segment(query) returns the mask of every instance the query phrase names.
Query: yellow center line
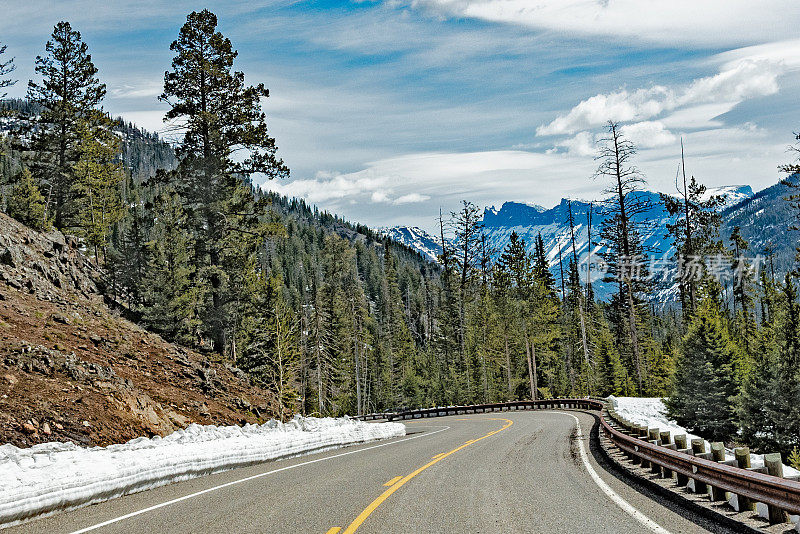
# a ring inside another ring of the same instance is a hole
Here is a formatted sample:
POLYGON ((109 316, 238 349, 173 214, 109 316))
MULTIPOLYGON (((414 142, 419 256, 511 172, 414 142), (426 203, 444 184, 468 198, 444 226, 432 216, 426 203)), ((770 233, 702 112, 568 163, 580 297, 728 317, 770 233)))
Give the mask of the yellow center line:
POLYGON ((438 454, 433 456, 432 459, 436 459, 439 458, 445 454, 446 453, 438 453, 438 454))
POLYGON ((392 485, 379 496, 343 531, 343 534, 353 534, 378 506, 388 499, 391 495, 406 483, 425 470, 447 457, 459 451, 472 444, 496 434, 504 430, 514 424, 512 420, 501 418, 491 418, 497 420, 505 421, 506 423, 502 428, 488 433, 481 437, 470 441, 440 456, 433 459, 426 464, 402 478, 397 482, 392 485))
POLYGON ((336 534, 340 532, 341 531, 341 527, 332 527, 325 533, 328 534, 336 534))
POLYGON ((382 485, 385 486, 391 486, 401 479, 403 477, 401 476, 396 476, 387 482, 382 485))

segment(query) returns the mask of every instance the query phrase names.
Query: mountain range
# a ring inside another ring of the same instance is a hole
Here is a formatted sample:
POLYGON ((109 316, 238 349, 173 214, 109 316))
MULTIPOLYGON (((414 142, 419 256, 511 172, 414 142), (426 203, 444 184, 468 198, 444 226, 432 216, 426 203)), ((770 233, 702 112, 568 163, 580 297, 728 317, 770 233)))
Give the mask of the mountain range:
MULTIPOLYGON (((534 204, 512 201, 506 202, 498 209, 493 206, 484 208, 482 221, 488 244, 495 258, 500 255, 514 233, 524 240, 528 251, 532 253, 536 237, 541 233, 552 272, 560 284, 562 263, 565 272, 573 252, 569 220, 570 208, 574 219, 575 251, 579 259, 582 279, 586 280, 587 266, 591 262, 591 274, 596 296, 602 299, 607 297, 612 288, 601 282, 604 267, 598 256, 605 250, 597 243, 604 216, 601 203, 574 199, 563 199, 558 205, 549 209, 534 204), (591 240, 595 245, 589 248, 589 210, 592 214, 591 225, 591 240)), ((789 205, 784 200, 790 189, 780 183, 754 194, 749 185, 735 185, 709 189, 707 195, 719 195, 725 198, 722 213, 721 235, 727 245, 734 226, 740 226, 742 235, 751 244, 746 257, 753 258, 770 249, 775 272, 785 272, 793 262, 794 248, 800 237, 788 231, 792 217, 789 205)), ((667 233, 667 224, 675 220, 667 212, 658 193, 643 191, 634 193, 650 203, 650 209, 636 218, 643 226, 642 237, 644 246, 654 260, 653 265, 663 267, 655 276, 659 288, 652 296, 655 301, 673 300, 677 291, 672 283, 674 268, 668 260, 675 252, 667 233)), ((433 262, 441 252, 441 240, 417 227, 398 226, 382 230, 389 237, 406 245, 433 262)), ((768 260, 765 256, 760 262, 760 267, 764 267, 768 260)))

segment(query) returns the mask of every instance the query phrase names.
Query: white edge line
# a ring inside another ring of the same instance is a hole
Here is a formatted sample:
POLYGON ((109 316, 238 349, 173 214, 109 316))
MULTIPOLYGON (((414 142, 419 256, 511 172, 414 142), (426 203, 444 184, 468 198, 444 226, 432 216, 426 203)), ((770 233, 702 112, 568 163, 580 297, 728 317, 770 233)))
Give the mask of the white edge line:
POLYGON ((620 508, 631 516, 648 529, 658 534, 672 534, 638 510, 616 493, 596 472, 589 462, 583 442, 583 436, 581 426, 577 417, 572 414, 563 414, 568 415, 574 419, 576 424, 577 432, 576 438, 578 442, 580 455, 584 465, 590 476, 605 494, 620 508))
POLYGON ((333 455, 283 467, 255 475, 232 481, 171 500, 115 518, 72 532, 72 534, 80 534, 98 529, 148 512, 209 493, 224 488, 270 475, 279 472, 340 457, 354 454, 369 450, 396 444, 406 441, 428 436, 450 429, 451 427, 445 426, 439 430, 376 445, 333 455))

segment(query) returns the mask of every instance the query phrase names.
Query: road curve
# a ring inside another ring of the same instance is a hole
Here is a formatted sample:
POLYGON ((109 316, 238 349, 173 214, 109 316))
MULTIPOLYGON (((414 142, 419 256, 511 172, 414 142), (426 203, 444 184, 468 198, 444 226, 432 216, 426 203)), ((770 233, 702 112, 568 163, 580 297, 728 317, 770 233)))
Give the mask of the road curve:
POLYGON ((606 469, 601 456, 589 446, 589 433, 596 419, 584 412, 520 411, 434 418, 407 422, 407 437, 239 469, 171 485, 9 528, 6 533, 72 533, 76 532, 145 533, 161 532, 182 533, 343 533, 490 532, 583 533, 654 533, 729 532, 682 508, 655 498, 630 485, 626 478, 606 469), (584 432, 577 435, 575 415, 584 432))

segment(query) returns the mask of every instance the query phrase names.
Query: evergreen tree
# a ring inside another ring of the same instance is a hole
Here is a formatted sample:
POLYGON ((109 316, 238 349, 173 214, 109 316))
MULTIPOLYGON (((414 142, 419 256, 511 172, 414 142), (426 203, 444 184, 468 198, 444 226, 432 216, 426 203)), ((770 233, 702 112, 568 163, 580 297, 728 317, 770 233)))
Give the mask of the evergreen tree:
POLYGON ((729 337, 728 330, 720 310, 710 302, 705 302, 698 310, 683 341, 676 368, 673 393, 665 401, 668 415, 687 429, 710 440, 727 441, 736 434, 737 425, 734 403, 737 392, 734 376, 733 363, 736 357, 735 348, 729 337))
POLYGON ((46 229, 49 224, 45 214, 45 199, 37 187, 30 172, 26 168, 20 174, 15 183, 7 200, 7 214, 20 222, 36 230, 41 230, 46 229))
POLYGON ((609 195, 606 202, 606 215, 601 232, 601 238, 607 250, 601 254, 609 268, 606 281, 617 283, 618 290, 612 301, 614 312, 612 316, 619 345, 624 341, 635 372, 638 392, 642 393, 647 372, 643 355, 639 295, 647 290, 650 284, 647 270, 643 260, 644 250, 641 239, 641 232, 646 223, 636 219, 651 209, 651 203, 647 196, 638 193, 646 182, 644 177, 631 161, 636 153, 635 146, 623 136, 618 125, 610 120, 608 126, 608 135, 600 141, 600 148, 597 158, 601 161, 595 175, 607 179, 610 183, 605 192, 609 195))
POLYGON ((172 180, 183 200, 195 245, 194 262, 198 269, 194 284, 200 288, 206 301, 204 326, 216 350, 225 350, 227 340, 236 338, 229 333, 235 326, 236 311, 231 308, 238 302, 234 283, 243 277, 241 257, 253 252, 267 232, 258 219, 263 207, 255 201, 251 189, 242 182, 256 172, 271 178, 287 177, 289 171, 277 157, 275 141, 268 133, 260 100, 270 94, 263 84, 249 86, 244 83, 244 73, 232 70, 237 53, 229 40, 216 30, 218 18, 208 10, 190 13, 171 49, 175 54, 171 71, 165 73, 164 91, 160 98, 171 106, 164 120, 181 120, 185 126, 185 134, 176 151, 181 162, 172 180))
POLYGON ((453 259, 458 273, 458 333, 457 337, 461 368, 457 372, 460 376, 463 392, 467 399, 472 398, 472 367, 466 353, 466 313, 467 307, 473 296, 473 285, 475 274, 479 272, 476 266, 480 257, 480 246, 483 225, 480 220, 479 209, 473 204, 463 200, 460 212, 451 212, 451 226, 453 227, 456 247, 453 259))
MULTIPOLYGON (((0 58, 0 92, 0 99, 7 97, 7 92, 2 90, 14 85, 17 81, 8 77, 15 69, 14 58, 12 57, 4 61, 0 58)), ((6 53, 7 45, 0 45, 0 56, 6 53)))
POLYGON ((264 387, 274 392, 278 406, 277 410, 279 419, 283 421, 293 414, 297 405, 296 379, 298 374, 298 369, 300 350, 298 342, 298 326, 295 314, 289 309, 282 295, 282 279, 273 277, 266 278, 262 273, 256 273, 254 268, 248 278, 251 285, 249 293, 253 299, 253 305, 244 321, 240 334, 244 337, 243 349, 238 359, 238 365, 252 376, 264 387))
POLYGON ((762 450, 778 450, 787 456, 794 447, 800 446, 800 380, 798 368, 800 364, 800 306, 795 285, 791 277, 787 275, 777 306, 777 311, 770 322, 763 326, 754 345, 753 364, 745 378, 739 401, 739 412, 743 437, 762 450))
POLYGON ((681 166, 683 179, 680 191, 681 197, 677 198, 661 193, 661 198, 669 215, 675 218, 674 222, 667 223, 667 229, 676 250, 674 258, 678 264, 677 280, 680 291, 682 308, 688 322, 698 303, 698 276, 694 266, 699 265, 703 267, 702 259, 707 255, 721 252, 721 246, 716 242, 721 221, 720 209, 724 204, 724 196, 707 196, 707 187, 698 183, 693 175, 687 183, 682 141, 681 143, 681 166))
POLYGON ((120 185, 125 177, 119 158, 121 143, 118 137, 107 128, 97 127, 86 121, 81 121, 80 134, 80 141, 77 148, 77 160, 72 169, 76 182, 73 186, 73 191, 82 201, 75 211, 75 225, 79 229, 79 233, 95 251, 95 262, 99 261, 98 249, 105 252, 113 226, 122 219, 124 212, 120 196, 120 185))
POLYGON ((41 109, 36 121, 29 164, 35 178, 46 197, 46 219, 52 212, 56 228, 63 229, 71 227, 78 200, 73 189, 75 165, 79 159, 82 129, 87 127, 87 122, 95 127, 102 117, 96 110, 106 94, 106 86, 100 83, 86 43, 82 41, 80 32, 73 30, 69 23, 62 21, 57 24, 46 46, 46 56, 37 56, 35 72, 42 77, 42 82, 29 81, 27 98, 41 109))
POLYGON ((617 396, 627 395, 628 391, 626 373, 617 349, 614 345, 613 335, 606 329, 598 332, 595 338, 595 353, 597 362, 598 372, 597 388, 596 393, 602 396, 612 395, 617 396))
POLYGON ((554 297, 556 294, 556 284, 555 279, 550 271, 550 266, 546 256, 544 243, 540 232, 536 239, 534 257, 534 276, 546 293, 554 297))
MULTIPOLYGON (((193 246, 191 238, 185 231, 185 222, 186 216, 176 192, 167 190, 155 197, 153 208, 157 214, 146 247, 147 264, 144 273, 141 286, 144 292, 143 319, 153 329, 168 338, 191 345, 197 342, 199 335, 199 308, 197 288, 191 283, 193 269, 190 263, 190 251, 193 246)), ((137 239, 135 227, 130 237, 137 239)), ((138 248, 133 244, 134 251, 138 248)))

